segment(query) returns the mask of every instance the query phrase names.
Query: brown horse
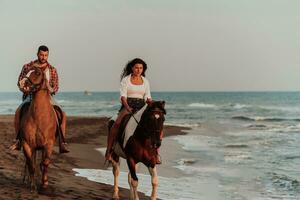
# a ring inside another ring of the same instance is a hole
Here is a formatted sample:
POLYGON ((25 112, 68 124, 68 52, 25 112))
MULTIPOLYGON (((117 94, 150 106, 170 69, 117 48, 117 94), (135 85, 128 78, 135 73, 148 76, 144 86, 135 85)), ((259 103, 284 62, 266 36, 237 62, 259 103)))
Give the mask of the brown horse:
MULTIPOLYGON (((150 104, 149 104, 143 113, 140 122, 136 121, 138 124, 136 129, 132 137, 128 141, 124 149, 122 149, 125 154, 125 156, 118 152, 115 147, 112 155, 113 161, 112 160, 114 179, 114 190, 113 199, 119 199, 118 192, 118 178, 120 170, 119 167, 119 158, 120 156, 126 159, 129 170, 128 178, 128 182, 130 186, 130 199, 139 200, 137 189, 138 183, 138 179, 136 174, 137 164, 140 162, 144 164, 148 169, 151 176, 152 188, 151 200, 155 200, 157 195, 157 190, 158 182, 156 166, 157 156, 157 148, 159 148, 161 144, 161 133, 163 129, 163 124, 165 119, 164 116, 166 114, 164 101, 154 101, 150 104)), ((122 144, 122 134, 117 134, 120 136, 118 142, 120 144, 122 144)), ((114 122, 110 122, 109 130, 113 123, 114 122)), ((120 129, 121 133, 124 127, 124 126, 120 129)), ((124 145, 118 145, 122 147, 124 145)))
POLYGON ((56 132, 58 131, 56 114, 51 103, 50 88, 45 74, 39 67, 33 67, 31 73, 27 79, 27 83, 30 88, 30 92, 32 93, 32 100, 29 106, 21 116, 20 123, 20 132, 22 139, 22 144, 23 150, 26 160, 26 168, 28 169, 30 181, 31 191, 35 190, 35 160, 37 150, 42 150, 42 157, 40 165, 40 169, 42 174, 42 189, 46 189, 48 185, 48 167, 50 163, 50 159, 52 154, 56 138, 56 132))

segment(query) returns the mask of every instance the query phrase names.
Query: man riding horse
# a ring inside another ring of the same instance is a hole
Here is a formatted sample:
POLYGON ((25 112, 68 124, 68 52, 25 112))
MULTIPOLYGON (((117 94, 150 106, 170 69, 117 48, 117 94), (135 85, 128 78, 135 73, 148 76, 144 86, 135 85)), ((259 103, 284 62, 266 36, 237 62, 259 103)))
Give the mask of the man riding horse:
POLYGON ((18 79, 18 84, 19 89, 23 92, 23 101, 21 105, 17 109, 15 115, 15 122, 16 142, 9 149, 16 150, 21 150, 22 142, 21 143, 22 137, 20 133, 20 119, 22 114, 28 107, 30 103, 32 98, 32 94, 28 85, 30 81, 28 78, 34 67, 38 67, 45 73, 48 84, 51 91, 51 103, 55 111, 57 117, 57 121, 59 128, 58 135, 60 139, 59 149, 60 153, 68 153, 69 151, 66 146, 65 140, 65 136, 66 120, 66 115, 52 97, 57 93, 59 87, 58 82, 58 76, 56 68, 49 64, 47 60, 48 60, 49 48, 43 45, 38 48, 37 55, 38 59, 29 63, 24 65, 18 79))

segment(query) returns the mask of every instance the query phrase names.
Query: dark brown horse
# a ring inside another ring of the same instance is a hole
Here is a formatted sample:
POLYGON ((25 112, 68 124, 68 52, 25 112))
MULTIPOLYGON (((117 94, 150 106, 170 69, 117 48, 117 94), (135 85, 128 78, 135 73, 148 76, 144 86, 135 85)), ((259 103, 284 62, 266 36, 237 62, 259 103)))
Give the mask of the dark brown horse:
MULTIPOLYGON (((151 176, 152 185, 152 189, 151 200, 155 200, 157 195, 157 190, 158 182, 156 166, 157 156, 157 150, 161 144, 161 133, 163 129, 163 124, 165 119, 164 116, 166 114, 164 101, 154 101, 148 105, 141 117, 141 119, 138 123, 137 127, 132 137, 128 141, 123 151, 126 155, 123 155, 114 149, 114 151, 112 155, 113 159, 112 163, 113 167, 114 181, 114 190, 113 199, 118 199, 118 187, 119 165, 119 158, 120 156, 126 159, 127 163, 129 169, 128 180, 130 187, 130 199, 138 200, 138 191, 137 193, 138 179, 136 173, 137 164, 140 162, 144 164, 148 169, 151 176)), ((120 137, 118 143, 122 144, 121 139, 123 134, 118 134, 120 137)), ((111 128, 112 123, 110 123, 111 128)), ((119 145, 122 147, 124 145, 119 145)), ((122 128, 119 129, 122 131, 122 128)))
POLYGON ((56 114, 51 103, 50 87, 47 80, 44 72, 38 67, 34 67, 31 72, 27 80, 27 84, 30 88, 30 92, 32 92, 32 100, 29 106, 21 116, 20 123, 20 132, 22 139, 22 144, 23 150, 26 160, 26 168, 28 169, 30 181, 31 190, 35 190, 35 159, 37 150, 42 150, 42 157, 40 165, 40 169, 42 174, 42 183, 41 188, 46 189, 48 185, 48 167, 50 163, 50 159, 52 154, 56 138, 56 132, 58 131, 56 114))

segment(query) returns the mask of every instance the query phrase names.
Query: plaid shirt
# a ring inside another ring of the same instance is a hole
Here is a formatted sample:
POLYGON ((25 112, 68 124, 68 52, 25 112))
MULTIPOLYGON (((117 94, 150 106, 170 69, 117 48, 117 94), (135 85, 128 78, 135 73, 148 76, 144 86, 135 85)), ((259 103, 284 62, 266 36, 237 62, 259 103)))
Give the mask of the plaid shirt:
MULTIPOLYGON (((51 87, 52 87, 54 92, 51 94, 54 95, 58 90, 59 86, 57 70, 53 66, 48 63, 47 68, 49 68, 50 78, 49 83, 51 87)), ((22 87, 21 89, 19 83, 23 78, 25 78, 28 73, 31 69, 33 64, 37 62, 37 60, 33 61, 32 61, 29 63, 24 65, 21 72, 19 76, 17 85, 22 92, 25 93, 25 92, 22 87)))

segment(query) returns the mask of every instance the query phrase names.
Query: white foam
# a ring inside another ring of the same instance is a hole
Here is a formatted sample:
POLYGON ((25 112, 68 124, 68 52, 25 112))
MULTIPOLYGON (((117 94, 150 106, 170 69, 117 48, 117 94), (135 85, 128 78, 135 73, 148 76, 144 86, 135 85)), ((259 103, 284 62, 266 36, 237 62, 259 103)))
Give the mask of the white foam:
MULTIPOLYGON (((162 199, 183 200, 214 199, 219 199, 216 191, 217 183, 207 182, 196 177, 191 177, 169 178, 158 176, 159 183, 158 188, 158 198, 162 199)), ((113 176, 112 172, 107 170, 93 169, 72 169, 77 173, 74 175, 87 178, 88 180, 106 184, 113 185, 113 176)), ((150 197, 152 188, 150 179, 152 178, 148 175, 138 174, 139 181, 138 190, 139 191, 144 193, 150 197)), ((119 181, 119 187, 125 188, 129 189, 127 177, 127 172, 120 172, 119 181)))
POLYGON ((251 107, 250 105, 241 104, 237 103, 238 104, 234 104, 233 107, 233 108, 237 109, 241 109, 251 107))
POLYGON ((291 106, 290 107, 288 106, 285 107, 281 106, 267 106, 264 105, 260 106, 257 107, 268 110, 277 110, 281 111, 296 112, 300 112, 300 108, 299 107, 291 106))
POLYGON ((183 146, 182 148, 187 151, 200 151, 208 149, 211 144, 212 137, 200 135, 195 135, 189 134, 187 135, 182 135, 173 137, 173 139, 183 146))
POLYGON ((197 160, 193 158, 182 158, 176 161, 176 163, 180 165, 191 164, 195 163, 197 160))
POLYGON ((190 127, 188 128, 199 127, 200 125, 200 123, 195 123, 191 124, 187 123, 174 123, 176 122, 172 123, 167 122, 163 124, 166 125, 170 126, 185 127, 190 127))
POLYGON ((214 108, 218 107, 214 104, 199 103, 192 103, 188 105, 189 107, 204 108, 214 108))

